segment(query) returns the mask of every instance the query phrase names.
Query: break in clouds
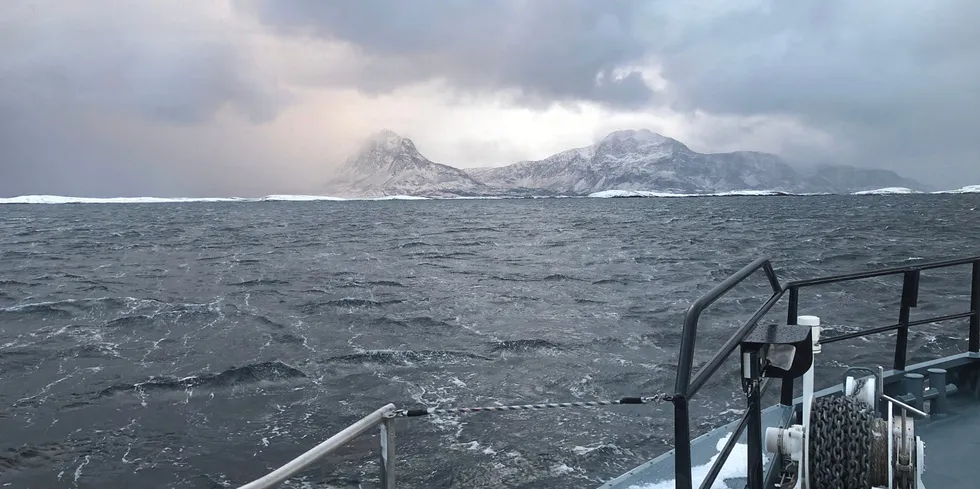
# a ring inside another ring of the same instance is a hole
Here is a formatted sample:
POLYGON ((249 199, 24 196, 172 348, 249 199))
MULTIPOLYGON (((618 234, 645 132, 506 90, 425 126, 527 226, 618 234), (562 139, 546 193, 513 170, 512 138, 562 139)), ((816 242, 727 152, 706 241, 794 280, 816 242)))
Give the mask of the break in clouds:
MULTIPOLYGON (((980 30, 974 26, 980 7, 978 2, 722 1, 709 2, 586 0, 383 1, 334 2, 287 0, 235 0, 227 2, 129 2, 110 0, 75 4, 55 1, 7 1, 0 10, 0 194, 53 193, 80 195, 254 195, 282 192, 314 192, 329 168, 369 126, 392 118, 415 122, 417 140, 464 124, 493 127, 493 116, 470 110, 468 119, 449 120, 441 108, 490 98, 504 108, 524 107, 538 113, 561 107, 571 119, 588 106, 611 118, 626 114, 668 118, 681 138, 700 151, 781 148, 785 156, 801 162, 827 161, 891 169, 941 188, 980 182, 980 30), (822 144, 793 146, 801 131, 812 134, 822 144), (411 101, 387 106, 382 115, 377 100, 411 101)), ((527 132, 526 141, 500 141, 510 159, 536 138, 556 138, 554 127, 543 126, 527 132)), ((474 147, 494 147, 494 142, 459 141, 459 155, 474 147)), ((570 140, 566 147, 587 145, 588 140, 570 140)))

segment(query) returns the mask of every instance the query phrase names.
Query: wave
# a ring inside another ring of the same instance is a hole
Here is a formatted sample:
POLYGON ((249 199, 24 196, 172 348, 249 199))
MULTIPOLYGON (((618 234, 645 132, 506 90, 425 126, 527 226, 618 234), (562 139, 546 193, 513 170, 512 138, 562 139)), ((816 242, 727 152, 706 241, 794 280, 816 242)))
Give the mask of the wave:
POLYGON ((405 248, 426 247, 436 246, 435 245, 422 241, 410 241, 412 242, 405 243, 397 246, 396 248, 400 248, 405 249, 405 248))
POLYGON ((301 306, 301 310, 308 313, 316 313, 327 307, 354 308, 383 307, 389 305, 398 304, 404 302, 404 300, 392 299, 394 300, 380 301, 367 299, 349 298, 343 298, 334 300, 310 302, 301 306))
POLYGON ((370 350, 357 353, 326 358, 322 363, 338 363, 362 365, 367 364, 395 365, 400 366, 410 366, 420 363, 432 362, 443 363, 448 361, 465 359, 476 360, 492 360, 492 358, 478 354, 459 351, 443 350, 370 350))
POLYGON ((580 279, 561 274, 553 274, 543 278, 542 281, 550 282, 563 281, 584 281, 580 279))
POLYGON ((128 392, 167 391, 179 391, 191 388, 217 389, 262 382, 308 378, 305 373, 282 362, 272 361, 245 365, 241 367, 233 367, 218 373, 208 373, 181 378, 171 377, 154 377, 146 381, 132 384, 116 384, 102 390, 98 393, 98 397, 105 397, 128 392))
POLYGON ((154 320, 151 316, 145 315, 134 315, 132 316, 123 316, 108 321, 104 323, 104 327, 111 328, 115 328, 119 327, 136 329, 153 324, 154 320))
MULTIPOLYGON (((362 288, 385 287, 394 287, 403 288, 406 286, 399 282, 387 280, 367 281, 362 281, 352 280, 339 285, 337 287, 346 288, 362 288)), ((326 291, 315 291, 317 292, 326 293, 326 291)))
POLYGON ((279 344, 291 344, 302 345, 306 343, 307 339, 304 337, 299 335, 288 333, 268 333, 271 340, 279 344))
POLYGON ((559 350, 563 349, 561 345, 542 339, 523 339, 519 340, 510 340, 498 341, 491 344, 490 351, 495 352, 501 352, 505 351, 514 352, 525 352, 535 350, 543 350, 547 349, 554 350, 559 350))
POLYGON ((273 279, 264 279, 258 279, 246 280, 238 282, 233 282, 226 284, 228 285, 246 287, 265 286, 288 285, 291 283, 283 280, 273 279))
POLYGON ((371 328, 375 328, 391 326, 399 328, 404 328, 418 330, 428 330, 452 328, 449 323, 435 319, 429 316, 422 316, 399 319, 387 316, 377 318, 372 318, 368 320, 371 328))
POLYGON ((41 317, 49 317, 70 318, 79 313, 92 311, 96 309, 117 310, 126 306, 127 300, 113 297, 104 297, 100 298, 70 299, 55 301, 32 303, 24 303, 0 308, 0 317, 9 316, 24 316, 37 315, 41 317))
POLYGON ((404 302, 403 300, 397 300, 379 301, 366 299, 348 298, 328 301, 324 304, 326 305, 342 307, 379 307, 387 305, 396 304, 404 302))
POLYGON ((592 285, 618 284, 621 285, 628 285, 628 281, 624 279, 601 279, 593 282, 592 281, 592 285))
POLYGON ((72 317, 73 313, 67 310, 55 307, 53 303, 41 303, 39 304, 30 304, 18 305, 5 308, 0 308, 0 318, 35 316, 40 319, 56 318, 67 319, 72 317))

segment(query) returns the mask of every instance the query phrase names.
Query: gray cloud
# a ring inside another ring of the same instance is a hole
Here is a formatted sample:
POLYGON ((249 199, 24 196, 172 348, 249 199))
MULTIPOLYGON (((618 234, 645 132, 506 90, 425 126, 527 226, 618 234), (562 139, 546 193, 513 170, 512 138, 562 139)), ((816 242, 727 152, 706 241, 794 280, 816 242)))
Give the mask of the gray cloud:
POLYGON ((209 23, 184 19, 194 13, 147 8, 129 2, 109 0, 78 6, 62 2, 8 2, 0 11, 0 195, 35 193, 59 193, 75 195, 171 195, 250 190, 248 183, 238 174, 214 175, 210 168, 228 156, 205 142, 188 151, 187 138, 159 136, 143 138, 138 144, 122 135, 136 127, 164 129, 168 126, 198 127, 213 120, 218 111, 228 110, 256 123, 270 120, 288 100, 283 92, 266 87, 243 60, 234 38, 209 23))
POLYGON ((647 49, 639 30, 650 27, 634 24, 632 16, 643 2, 631 0, 543 0, 529 1, 495 0, 467 1, 422 0, 406 3, 373 0, 350 2, 244 0, 238 4, 255 9, 260 20, 281 33, 301 35, 310 33, 327 39, 351 43, 370 56, 362 70, 349 81, 368 91, 383 92, 414 82, 436 78, 446 78, 458 89, 493 90, 518 89, 518 101, 536 106, 558 100, 574 99, 600 102, 616 108, 641 106, 652 100, 654 93, 636 72, 616 73, 617 69, 639 59, 647 49))
POLYGON ((613 108, 666 108, 683 113, 704 112, 721 116, 768 116, 793 119, 832 136, 836 144, 824 154, 804 152, 789 155, 802 160, 834 157, 856 165, 888 167, 939 185, 959 184, 964 176, 980 181, 980 138, 980 55, 979 2, 964 1, 909 2, 840 0, 792 2, 770 0, 712 3, 698 7, 684 2, 517 0, 391 2, 387 1, 329 2, 294 0, 240 0, 266 24, 287 35, 312 35, 353 45, 366 57, 361 70, 343 81, 367 91, 387 91, 423 79, 444 78, 460 90, 520 90, 517 102, 538 106, 549 102, 595 101, 613 108), (665 93, 654 92, 630 66, 652 59, 669 85, 665 93))
POLYGON ((59 11, 59 2, 37 2, 43 6, 20 4, 0 13, 0 24, 4 31, 0 38, 0 99, 10 104, 28 104, 33 108, 49 106, 65 110, 88 110, 133 112, 152 118, 178 123, 197 123, 208 119, 227 103, 257 121, 269 119, 284 101, 275 93, 262 86, 257 78, 244 70, 234 39, 219 31, 206 31, 207 24, 182 26, 177 22, 154 18, 158 13, 121 1, 104 1, 91 5, 92 9, 59 11))
POLYGON ((829 2, 770 2, 765 10, 734 11, 703 25, 689 26, 666 44, 658 56, 663 68, 662 75, 672 83, 674 107, 682 111, 701 110, 712 113, 744 115, 765 114, 789 115, 827 132, 853 149, 851 157, 858 164, 890 167, 928 179, 958 182, 957 174, 980 178, 977 162, 980 147, 974 135, 980 126, 980 43, 980 31, 975 26, 975 19, 980 18, 980 4, 973 2, 934 2, 914 3, 833 1, 829 2), (945 174, 935 179, 937 170, 945 174))

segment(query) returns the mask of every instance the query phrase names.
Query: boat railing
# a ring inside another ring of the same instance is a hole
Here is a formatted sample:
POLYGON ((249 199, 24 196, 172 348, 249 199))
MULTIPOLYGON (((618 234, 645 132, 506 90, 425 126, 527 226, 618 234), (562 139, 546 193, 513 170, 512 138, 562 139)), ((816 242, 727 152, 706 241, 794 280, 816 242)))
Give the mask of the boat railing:
POLYGON ((333 453, 342 447, 368 431, 380 426, 381 432, 381 482, 380 486, 384 489, 394 489, 394 464, 395 456, 394 433, 394 420, 397 408, 392 404, 387 404, 349 426, 340 432, 270 473, 252 482, 240 487, 240 489, 266 489, 278 487, 282 483, 306 469, 328 455, 333 453))
MULTIPOLYGON (((674 455, 676 489, 692 489, 691 440, 689 403, 692 398, 753 330, 761 319, 776 305, 785 292, 768 258, 759 258, 722 282, 691 304, 686 315, 682 332, 674 394, 672 400, 674 407, 675 450, 674 455), (770 298, 746 321, 736 331, 714 356, 705 364, 691 380, 699 319, 704 311, 719 299, 760 270, 765 273, 772 291, 770 298)), ((751 424, 749 419, 762 411, 749 408, 745 413, 705 478, 702 488, 710 488, 742 433, 751 424)), ((759 464, 761 475, 761 454, 756 458, 749 452, 749 465, 759 464)), ((761 390, 768 388, 768 382, 761 390)), ((754 477, 750 470, 749 476, 754 477)))
MULTIPOLYGON (((966 351, 980 354, 980 256, 968 258, 920 264, 863 272, 794 281, 781 285, 768 258, 760 258, 738 271, 697 300, 688 309, 682 333, 674 395, 671 399, 674 405, 675 423, 674 456, 676 489, 692 489, 691 440, 689 403, 691 399, 720 368, 735 350, 752 332, 761 320, 788 291, 787 325, 797 325, 801 290, 813 286, 841 283, 886 276, 904 275, 898 323, 822 338, 821 344, 831 343, 891 331, 898 330, 893 363, 894 371, 906 369, 909 327, 913 326, 969 318, 969 334, 966 351), (702 312, 745 280, 760 271, 764 271, 772 290, 771 296, 748 320, 744 322, 709 361, 692 378, 698 323, 702 312), (910 310, 918 305, 920 276, 922 271, 954 267, 972 265, 969 311, 914 320, 910 320, 910 310)), ((760 387, 748 392, 747 409, 702 482, 701 489, 707 489, 711 487, 742 434, 748 429, 747 479, 749 488, 762 487, 763 470, 761 428, 761 399, 772 379, 766 379, 760 387)), ((781 383, 780 403, 788 406, 793 404, 793 378, 782 378, 781 383)))

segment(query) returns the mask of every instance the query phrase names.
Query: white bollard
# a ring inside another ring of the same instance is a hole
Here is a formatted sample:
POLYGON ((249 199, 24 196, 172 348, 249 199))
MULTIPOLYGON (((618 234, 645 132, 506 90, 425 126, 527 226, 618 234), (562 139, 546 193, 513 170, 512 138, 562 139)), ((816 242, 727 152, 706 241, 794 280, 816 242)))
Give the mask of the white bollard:
MULTIPOLYGON (((814 362, 804 375, 803 390, 803 426, 805 435, 804 440, 804 462, 799 465, 800 469, 797 487, 810 487, 809 482, 810 482, 806 467, 810 464, 806 458, 809 453, 809 447, 810 435, 809 431, 812 402, 814 391, 814 380, 815 358, 814 362)), ((820 334, 820 318, 816 316, 798 316, 797 321, 798 325, 811 327, 812 337, 812 350, 815 355, 821 351, 821 346, 819 342, 820 334)))
POLYGON ((813 346, 813 353, 820 353, 822 349, 820 342, 820 334, 821 330, 820 323, 820 318, 816 316, 808 316, 798 316, 797 320, 797 324, 801 326, 807 326, 811 327, 813 346))

